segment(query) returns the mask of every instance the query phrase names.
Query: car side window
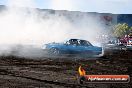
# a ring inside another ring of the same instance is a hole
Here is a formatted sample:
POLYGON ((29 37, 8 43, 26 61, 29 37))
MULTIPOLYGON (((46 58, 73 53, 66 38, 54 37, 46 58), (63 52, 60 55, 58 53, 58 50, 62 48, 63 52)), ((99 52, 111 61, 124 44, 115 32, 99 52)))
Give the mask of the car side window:
POLYGON ((88 40, 87 42, 88 46, 93 46, 88 40))
POLYGON ((84 40, 80 40, 79 43, 81 46, 92 46, 92 44, 87 41, 84 40))
POLYGON ((69 45, 79 45, 78 40, 74 39, 70 39, 72 40, 69 40, 69 45))
POLYGON ((79 42, 81 46, 88 46, 87 42, 83 40, 80 40, 79 42))

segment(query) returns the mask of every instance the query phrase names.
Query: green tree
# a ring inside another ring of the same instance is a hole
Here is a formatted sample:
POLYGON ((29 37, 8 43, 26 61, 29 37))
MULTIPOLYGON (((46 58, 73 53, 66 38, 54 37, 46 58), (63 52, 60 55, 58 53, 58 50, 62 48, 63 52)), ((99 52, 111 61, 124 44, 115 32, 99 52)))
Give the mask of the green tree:
POLYGON ((121 24, 120 23, 116 25, 113 27, 113 32, 115 37, 122 37, 127 34, 127 35, 132 31, 132 27, 129 27, 128 24, 125 23, 121 24))

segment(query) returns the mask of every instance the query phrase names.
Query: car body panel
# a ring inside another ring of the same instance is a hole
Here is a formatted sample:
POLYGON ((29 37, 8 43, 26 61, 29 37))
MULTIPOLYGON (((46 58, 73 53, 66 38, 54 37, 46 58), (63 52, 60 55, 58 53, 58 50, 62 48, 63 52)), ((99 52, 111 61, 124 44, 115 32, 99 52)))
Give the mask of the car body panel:
POLYGON ((62 54, 93 54, 97 55, 102 53, 102 47, 93 46, 92 44, 85 40, 75 39, 69 39, 71 40, 67 41, 67 43, 52 43, 46 44, 46 50, 51 50, 49 49, 55 48, 59 50, 62 54), (82 41, 86 43, 85 44, 81 44, 78 42, 82 41), (77 42, 74 44, 70 42, 72 40, 76 40, 73 42, 77 42))

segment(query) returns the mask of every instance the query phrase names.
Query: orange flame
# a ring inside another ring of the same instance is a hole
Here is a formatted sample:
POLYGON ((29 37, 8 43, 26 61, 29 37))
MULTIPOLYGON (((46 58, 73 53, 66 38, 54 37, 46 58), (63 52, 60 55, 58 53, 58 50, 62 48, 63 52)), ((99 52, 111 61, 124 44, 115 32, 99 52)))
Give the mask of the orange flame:
POLYGON ((81 66, 79 66, 78 71, 80 75, 81 76, 87 75, 86 74, 86 73, 84 69, 83 70, 81 66))

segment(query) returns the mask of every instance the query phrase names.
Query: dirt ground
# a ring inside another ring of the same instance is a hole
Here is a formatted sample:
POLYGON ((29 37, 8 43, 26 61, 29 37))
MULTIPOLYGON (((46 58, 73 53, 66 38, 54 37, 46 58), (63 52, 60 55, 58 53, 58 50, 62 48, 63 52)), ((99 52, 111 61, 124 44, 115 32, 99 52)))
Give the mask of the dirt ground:
POLYGON ((132 82, 119 84, 115 83, 111 84, 94 84, 94 83, 82 85, 78 84, 78 76, 79 78, 78 72, 78 68, 80 65, 85 69, 87 74, 126 74, 130 75, 131 78, 132 76, 132 52, 128 52, 124 51, 123 52, 119 52, 113 55, 105 56, 107 57, 95 58, 96 57, 90 58, 76 58, 72 57, 70 58, 64 57, 50 58, 46 57, 42 58, 33 58, 35 59, 29 58, 25 58, 13 56, 1 56, 0 59, 0 88, 132 88, 132 82))

